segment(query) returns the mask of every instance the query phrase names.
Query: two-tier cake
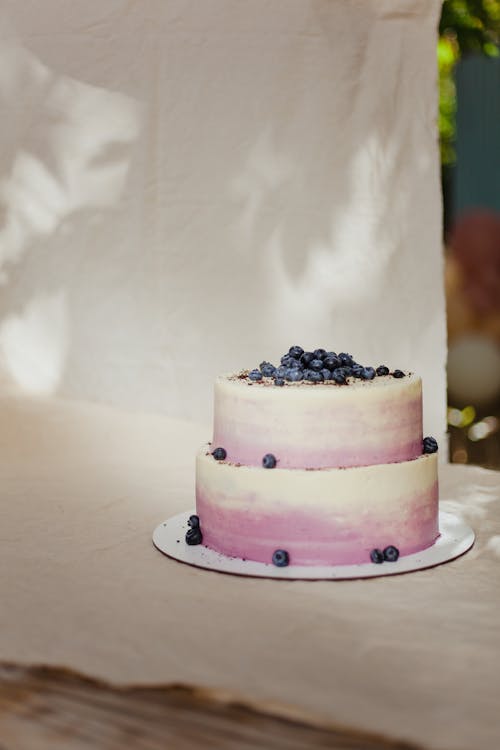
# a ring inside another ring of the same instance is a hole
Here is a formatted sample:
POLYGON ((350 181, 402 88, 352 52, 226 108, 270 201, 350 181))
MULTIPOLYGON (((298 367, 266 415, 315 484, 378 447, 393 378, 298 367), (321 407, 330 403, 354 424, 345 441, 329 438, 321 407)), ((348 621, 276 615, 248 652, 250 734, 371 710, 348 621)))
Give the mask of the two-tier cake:
POLYGON ((307 353, 295 345, 282 359, 280 367, 264 362, 257 369, 219 377, 215 384, 213 440, 198 453, 196 468, 196 516, 191 517, 187 543, 199 543, 228 556, 278 565, 335 565, 392 561, 432 546, 438 536, 437 442, 432 438, 422 438, 422 385, 419 376, 381 366, 376 369, 358 364, 350 355, 318 349, 307 353))

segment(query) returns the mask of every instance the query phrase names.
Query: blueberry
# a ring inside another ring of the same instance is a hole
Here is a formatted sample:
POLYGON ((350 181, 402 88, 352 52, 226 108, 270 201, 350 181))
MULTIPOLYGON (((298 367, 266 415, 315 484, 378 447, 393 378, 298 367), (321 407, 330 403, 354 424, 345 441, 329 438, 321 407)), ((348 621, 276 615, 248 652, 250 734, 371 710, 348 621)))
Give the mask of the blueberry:
POLYGON ((323 367, 323 363, 321 359, 313 359, 309 364, 309 368, 312 370, 318 371, 319 372, 323 367))
POLYGON ((199 517, 196 515, 192 515, 188 520, 188 524, 191 528, 186 532, 185 540, 188 545, 196 545, 201 544, 203 538, 199 522, 199 517))
POLYGON ((405 373, 402 371, 398 369, 397 369, 392 372, 392 376, 395 378, 401 378, 405 377, 405 373))
POLYGON ((364 367, 362 371, 361 375, 364 380, 372 380, 375 376, 375 369, 372 367, 364 367))
POLYGON ((288 354, 286 354, 281 357, 280 363, 284 366, 286 367, 290 367, 292 363, 296 361, 295 359, 288 354))
POLYGON ((332 374, 330 370, 326 368, 324 368, 320 371, 323 376, 324 380, 329 380, 332 378, 332 374))
POLYGON ((275 366, 268 362, 263 361, 260 365, 260 370, 263 376, 268 377, 272 377, 274 374, 276 369, 275 366))
POLYGON ((274 383, 275 386, 284 386, 285 384, 285 380, 282 378, 275 378, 274 383))
POLYGON ((298 382, 303 380, 303 371, 299 369, 295 368, 289 368, 285 376, 285 380, 292 382, 298 382))
POLYGON ((358 378, 362 378, 363 376, 363 370, 365 369, 362 365, 356 364, 351 368, 353 377, 358 378))
POLYGON ((320 348, 315 350, 314 350, 313 354, 314 354, 315 359, 319 359, 322 360, 326 357, 327 353, 325 349, 320 348))
POLYGON ((332 374, 332 379, 338 384, 345 384, 346 382, 346 378, 344 372, 342 368, 337 368, 332 374))
POLYGON ((373 563, 378 564, 382 564, 384 561, 384 553, 379 549, 373 549, 370 554, 370 558, 373 563))
POLYGON ((248 374, 248 378, 253 381, 258 381, 262 380, 262 373, 257 369, 252 369, 248 374))
POLYGON ((327 358, 337 358, 337 354, 335 352, 331 351, 329 352, 327 352, 326 355, 327 358))
POLYGON ((262 460, 262 464, 264 468, 269 469, 275 468, 277 463, 276 459, 274 455, 269 453, 264 456, 262 460))
POLYGON ((225 460, 227 454, 226 450, 222 447, 216 447, 212 453, 212 454, 215 460, 221 461, 225 460))
POLYGON ((315 359, 314 354, 311 352, 304 352, 300 359, 301 362, 304 367, 309 367, 310 363, 311 362, 315 359))
POLYGON ((340 353, 338 356, 342 366, 352 366, 354 362, 352 355, 345 353, 340 353))
POLYGON ((272 562, 275 566, 280 567, 285 567, 289 565, 289 553, 285 550, 279 549, 274 551, 272 558, 272 562))
POLYGON ((383 557, 385 561, 390 562, 396 562, 399 557, 399 550, 395 546, 391 545, 386 547, 383 551, 383 557))
POLYGON ((345 378, 349 377, 353 375, 353 368, 349 366, 345 366, 341 368, 339 368, 343 371, 345 378))
POLYGON ((300 359, 303 354, 304 354, 304 350, 299 346, 294 346, 290 347, 289 352, 288 352, 290 356, 296 359, 300 359))
POLYGON ((313 370, 309 370, 304 373, 304 379, 305 379, 310 382, 323 382, 324 378, 322 372, 320 372, 313 370))
POLYGON ((274 377, 283 378, 285 375, 288 369, 288 367, 282 365, 275 369, 274 377))
POLYGON ((202 543, 203 536, 201 530, 198 528, 190 528, 187 532, 185 538, 186 543, 191 546, 198 545, 202 543))
POLYGON ((389 374, 389 368, 384 365, 382 365, 378 367, 377 366, 376 373, 379 376, 385 376, 389 374))
POLYGON ((438 451, 438 443, 434 437, 428 436, 423 439, 423 454, 429 454, 434 453, 438 451))
POLYGON ((337 368, 341 365, 340 361, 336 355, 328 355, 323 359, 323 363, 324 367, 329 368, 327 369, 333 370, 337 368))

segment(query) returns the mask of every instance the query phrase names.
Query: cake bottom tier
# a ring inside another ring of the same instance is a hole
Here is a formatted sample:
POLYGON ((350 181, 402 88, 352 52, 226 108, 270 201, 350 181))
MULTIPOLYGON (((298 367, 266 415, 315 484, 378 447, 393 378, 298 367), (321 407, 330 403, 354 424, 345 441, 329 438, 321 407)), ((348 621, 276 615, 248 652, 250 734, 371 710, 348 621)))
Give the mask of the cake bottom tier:
POLYGON ((274 551, 279 549, 288 551, 290 565, 336 565, 369 562, 371 549, 395 545, 402 555, 415 553, 432 545, 439 535, 438 508, 437 454, 424 455, 411 461, 352 468, 308 470, 252 467, 215 461, 208 446, 197 455, 196 478, 196 504, 205 546, 227 555, 271 564, 274 551))

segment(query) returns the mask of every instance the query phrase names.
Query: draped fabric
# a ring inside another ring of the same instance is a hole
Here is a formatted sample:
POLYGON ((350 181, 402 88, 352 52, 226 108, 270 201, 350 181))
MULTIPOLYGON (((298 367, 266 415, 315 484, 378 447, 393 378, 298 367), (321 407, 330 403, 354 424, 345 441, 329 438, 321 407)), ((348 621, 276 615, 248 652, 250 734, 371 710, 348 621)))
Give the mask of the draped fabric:
POLYGON ((425 378, 425 431, 439 436, 445 432, 445 337, 441 242, 441 207, 436 122, 436 28, 440 6, 438 0, 130 0, 6 1, 0 17, 0 99, 2 106, 2 147, 0 153, 0 345, 3 373, 31 393, 52 393, 207 422, 214 375, 275 359, 292 344, 351 352, 362 362, 418 371, 425 378))
POLYGON ((152 414, 128 414, 100 405, 0 397, 0 475, 2 519, 0 553, 0 661, 63 666, 122 684, 190 684, 223 691, 228 700, 249 701, 267 711, 382 733, 394 739, 405 739, 429 750, 496 750, 499 736, 500 652, 500 472, 453 464, 441 466, 441 509, 463 516, 478 535, 473 550, 453 562, 411 574, 356 581, 279 581, 245 578, 199 570, 166 558, 150 544, 153 528, 174 514, 193 508, 193 454, 205 435, 203 427, 152 414))

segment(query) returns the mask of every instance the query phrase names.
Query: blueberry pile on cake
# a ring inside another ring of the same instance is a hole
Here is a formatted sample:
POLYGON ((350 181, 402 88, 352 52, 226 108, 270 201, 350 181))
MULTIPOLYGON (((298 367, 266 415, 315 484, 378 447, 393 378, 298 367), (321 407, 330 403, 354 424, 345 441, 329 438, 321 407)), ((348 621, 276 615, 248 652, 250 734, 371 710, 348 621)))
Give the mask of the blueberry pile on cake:
MULTIPOLYGON (((418 552, 432 545, 439 535, 438 518, 437 441, 422 434, 422 383, 417 375, 382 365, 358 364, 350 354, 317 349, 311 352, 293 345, 277 365, 264 361, 258 367, 217 378, 215 385, 213 440, 198 453, 196 471, 196 536, 205 546, 230 556, 282 566, 291 565, 334 565, 367 563, 394 563, 402 556, 418 552)), ((189 544, 194 540, 192 526, 189 544)))

